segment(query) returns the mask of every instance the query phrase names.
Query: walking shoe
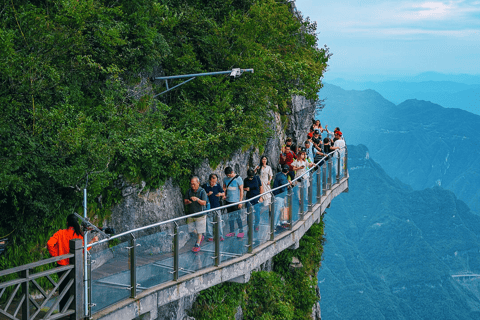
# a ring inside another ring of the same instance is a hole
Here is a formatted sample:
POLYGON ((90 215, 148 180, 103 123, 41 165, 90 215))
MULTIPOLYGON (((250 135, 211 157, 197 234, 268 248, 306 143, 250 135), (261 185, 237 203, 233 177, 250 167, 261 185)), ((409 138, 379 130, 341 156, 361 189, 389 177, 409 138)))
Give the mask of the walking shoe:
POLYGON ((243 238, 244 237, 244 233, 243 232, 239 232, 241 233, 238 233, 237 237, 239 238, 243 238))
POLYGON ((220 237, 220 241, 224 241, 224 238, 222 237, 220 237))
POLYGON ((235 233, 233 232, 231 232, 225 235, 227 237, 234 237, 235 235, 235 233))
POLYGON ((210 242, 214 241, 213 237, 209 237, 207 240, 209 242, 210 242))
POLYGON ((200 250, 201 249, 199 244, 195 244, 195 245, 192 250, 194 252, 199 252, 200 250))

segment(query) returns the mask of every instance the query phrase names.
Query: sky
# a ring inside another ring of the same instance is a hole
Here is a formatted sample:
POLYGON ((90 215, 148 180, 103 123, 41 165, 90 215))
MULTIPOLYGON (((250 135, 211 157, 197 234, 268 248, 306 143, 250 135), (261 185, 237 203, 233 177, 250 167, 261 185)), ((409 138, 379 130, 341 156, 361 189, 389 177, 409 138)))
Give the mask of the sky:
POLYGON ((346 0, 327 1, 311 0, 296 0, 297 9, 305 16, 316 22, 319 41, 319 46, 328 45, 332 54, 325 80, 339 77, 350 80, 372 80, 377 78, 410 76, 424 72, 436 72, 450 74, 480 74, 480 0, 439 1, 367 0, 358 1, 346 0))

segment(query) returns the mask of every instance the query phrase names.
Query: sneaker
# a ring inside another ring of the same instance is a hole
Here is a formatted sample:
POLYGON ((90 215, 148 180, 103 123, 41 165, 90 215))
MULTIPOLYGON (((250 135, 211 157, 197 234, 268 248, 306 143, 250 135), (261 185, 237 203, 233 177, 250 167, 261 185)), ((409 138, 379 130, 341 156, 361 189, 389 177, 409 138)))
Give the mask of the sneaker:
POLYGON ((255 232, 257 232, 259 231, 259 226, 255 226, 255 230, 254 228, 255 232))
POLYGON ((222 237, 220 237, 220 241, 224 241, 224 238, 222 237))
POLYGON ((239 238, 243 238, 244 237, 244 233, 243 232, 239 232, 241 233, 238 233, 237 237, 239 238))
POLYGON ((225 235, 227 237, 234 237, 235 235, 235 233, 233 232, 231 232, 225 235))
POLYGON ((214 241, 213 237, 209 237, 207 240, 209 242, 210 242, 214 241))
POLYGON ((195 245, 192 250, 194 252, 199 252, 200 250, 201 249, 199 244, 195 244, 195 245))

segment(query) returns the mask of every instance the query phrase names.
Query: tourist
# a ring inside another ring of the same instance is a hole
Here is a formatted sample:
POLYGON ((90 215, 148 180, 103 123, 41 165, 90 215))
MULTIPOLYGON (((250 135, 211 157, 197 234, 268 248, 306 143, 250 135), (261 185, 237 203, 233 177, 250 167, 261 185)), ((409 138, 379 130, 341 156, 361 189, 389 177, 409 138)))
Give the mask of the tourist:
MULTIPOLYGON (((73 214, 71 214, 66 217, 67 229, 61 229, 54 234, 47 242, 47 248, 51 256, 54 257, 64 255, 70 253, 70 240, 75 239, 84 239, 84 234, 80 227, 77 217, 73 214)), ((68 277, 59 283, 58 295, 62 294, 68 283, 68 277)), ((62 310, 68 301, 70 294, 66 293, 61 300, 59 304, 59 309, 62 310)), ((69 258, 57 261, 57 267, 68 265, 70 263, 69 258)), ((57 273, 59 281, 67 271, 61 271, 57 273)), ((90 244, 98 241, 98 236, 94 236, 88 244, 90 244)), ((87 250, 91 250, 90 246, 87 250)))
MULTIPOLYGON (((287 175, 290 171, 289 165, 282 165, 282 171, 276 174, 274 181, 273 188, 275 190, 277 187, 284 186, 272 192, 275 197, 275 202, 274 223, 275 227, 283 228, 287 226, 286 221, 280 221, 280 217, 281 213, 284 213, 285 199, 287 189, 287 185, 291 185, 291 181, 288 180, 287 175)), ((284 217, 287 215, 283 215, 284 217)))
MULTIPOLYGON (((226 167, 224 171, 226 177, 223 181, 223 188, 225 192, 225 197, 227 204, 231 204, 243 201, 243 182, 242 178, 235 174, 235 173, 231 167, 226 167)), ((237 205, 227 207, 227 211, 229 214, 229 224, 230 232, 225 237, 234 237, 235 235, 234 222, 237 221, 239 232, 237 236, 239 238, 243 238, 244 234, 242 220, 239 211, 242 207, 242 203, 237 205)))
POLYGON ((247 210, 253 210, 255 217, 254 229, 257 233, 259 229, 260 211, 259 209, 255 209, 255 205, 261 201, 263 201, 262 197, 253 198, 264 192, 261 180, 255 173, 254 169, 248 169, 247 174, 247 178, 245 178, 243 182, 244 186, 244 190, 246 191, 246 199, 253 199, 247 203, 247 210))
POLYGON ((287 138, 284 145, 283 144, 281 152, 284 153, 285 153, 285 149, 287 146, 290 147, 290 151, 292 148, 292 144, 293 142, 291 138, 287 138))
POLYGON ((316 149, 313 148, 313 144, 308 140, 307 139, 304 143, 306 152, 306 158, 308 162, 313 163, 314 163, 315 155, 317 151, 316 149), (313 151, 315 150, 315 152, 313 151))
POLYGON ((307 134, 308 139, 311 139, 313 136, 315 130, 313 125, 311 125, 308 133, 307 134))
MULTIPOLYGON (((206 191, 209 201, 210 205, 210 209, 214 209, 221 206, 220 201, 224 196, 225 194, 224 190, 218 182, 218 177, 215 173, 211 173, 209 177, 209 182, 201 186, 206 191)), ((223 229, 221 221, 221 210, 211 211, 207 216, 206 235, 208 241, 212 241, 214 240, 212 228, 213 222, 213 217, 216 216, 219 224, 219 231, 220 241, 224 241, 223 234, 223 229)))
POLYGON ((316 129, 312 138, 313 148, 317 150, 319 152, 323 152, 323 145, 322 140, 320 135, 320 131, 317 129, 316 129))
MULTIPOLYGON (((313 163, 308 163, 306 159, 306 152, 305 150, 301 150, 298 154, 298 158, 292 163, 293 170, 296 171, 295 179, 303 175, 307 169, 313 167, 313 163)), ((307 175, 303 176, 307 178, 307 175)))
POLYGON ((342 132, 338 130, 338 131, 335 132, 335 139, 334 146, 329 148, 331 149, 329 150, 337 150, 337 152, 335 152, 334 159, 334 165, 339 175, 343 174, 344 159, 345 153, 345 142, 342 138, 342 132), (340 166, 341 167, 337 168, 338 164, 338 158, 340 158, 340 166))
POLYGON ((288 171, 288 176, 289 176, 291 180, 293 180, 295 175, 295 171, 294 173, 293 168, 291 165, 293 161, 297 158, 294 152, 290 150, 290 147, 286 145, 284 150, 286 151, 280 154, 280 159, 279 163, 282 165, 287 165, 290 169, 289 173, 288 171))
MULTIPOLYGON (((261 156, 260 163, 256 168, 254 173, 259 174, 262 185, 264 191, 262 192, 267 192, 271 190, 270 185, 271 185, 271 181, 273 177, 273 172, 271 168, 268 164, 268 158, 264 155, 265 156, 261 156)), ((269 193, 263 196, 264 201, 264 205, 267 206, 270 204, 271 200, 271 194, 269 193)))
POLYGON ((324 131, 324 130, 321 125, 320 120, 316 120, 313 126, 314 128, 315 129, 320 131, 320 133, 324 131))
MULTIPOLYGON (((197 176, 193 176, 190 181, 190 189, 186 193, 184 198, 184 202, 186 206, 187 214, 192 214, 204 211, 206 208, 208 197, 206 191, 200 186, 200 182, 197 176)), ((192 250, 194 252, 200 251, 200 246, 202 242, 204 237, 203 235, 206 231, 206 214, 201 215, 193 217, 187 219, 188 228, 189 232, 193 232, 197 237, 196 243, 192 250)))

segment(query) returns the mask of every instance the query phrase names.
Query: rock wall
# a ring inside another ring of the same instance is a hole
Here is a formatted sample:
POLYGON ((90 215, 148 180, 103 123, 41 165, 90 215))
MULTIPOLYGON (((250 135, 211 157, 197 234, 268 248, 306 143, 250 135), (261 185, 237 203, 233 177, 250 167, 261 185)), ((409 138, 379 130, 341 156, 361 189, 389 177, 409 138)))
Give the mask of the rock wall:
MULTIPOLYGON (((145 181, 137 185, 132 185, 119 180, 117 186, 122 190, 123 201, 113 209, 111 217, 104 224, 115 228, 118 233, 177 217, 184 214, 181 189, 169 179, 165 184, 156 190, 145 190, 145 181)), ((273 121, 270 125, 274 134, 266 143, 263 154, 266 155, 273 170, 277 169, 281 147, 287 137, 291 137, 295 143, 304 144, 315 110, 315 104, 303 97, 296 96, 292 100, 292 112, 288 117, 288 125, 285 131, 279 114, 272 114, 273 121)), ((202 183, 207 182, 209 174, 213 172, 217 174, 221 180, 224 176, 225 167, 230 166, 242 177, 246 177, 248 168, 257 165, 261 156, 258 148, 251 148, 245 152, 238 151, 231 155, 230 159, 221 163, 215 168, 211 168, 207 158, 194 172, 200 179, 202 183)))
MULTIPOLYGON (((222 180, 225 167, 230 166, 242 177, 246 177, 248 168, 256 166, 261 156, 266 155, 275 174, 279 160, 280 150, 287 137, 291 137, 295 144, 302 145, 305 140, 315 112, 315 104, 311 101, 299 96, 292 98, 292 113, 287 116, 287 126, 282 122, 279 114, 272 114, 273 122, 269 125, 274 134, 266 143, 263 154, 259 154, 259 148, 251 148, 244 153, 240 150, 231 155, 230 159, 221 163, 215 168, 211 168, 207 158, 194 172, 203 183, 207 181, 210 174, 215 172, 222 180)), ((109 220, 104 222, 104 224, 115 228, 118 233, 184 215, 183 196, 179 187, 169 180, 157 190, 146 190, 144 181, 137 185, 132 185, 122 181, 118 181, 118 186, 122 191, 123 200, 112 210, 112 214, 109 220)), ((158 320, 173 319, 178 320, 193 319, 186 314, 196 299, 196 295, 186 297, 163 306, 158 311, 158 320)), ((312 319, 320 319, 320 306, 317 304, 312 307, 312 319)), ((259 269, 267 271, 272 271, 272 262, 268 261, 259 269)), ((110 258, 105 255, 105 260, 98 256, 95 268, 110 258)), ((101 255, 100 250, 105 249, 105 246, 97 246, 93 251, 101 255)), ((235 319, 243 319, 243 313, 240 307, 235 319)), ((165 230, 168 226, 156 228, 155 232, 165 230)), ((188 238, 181 241, 186 242, 188 238)))

